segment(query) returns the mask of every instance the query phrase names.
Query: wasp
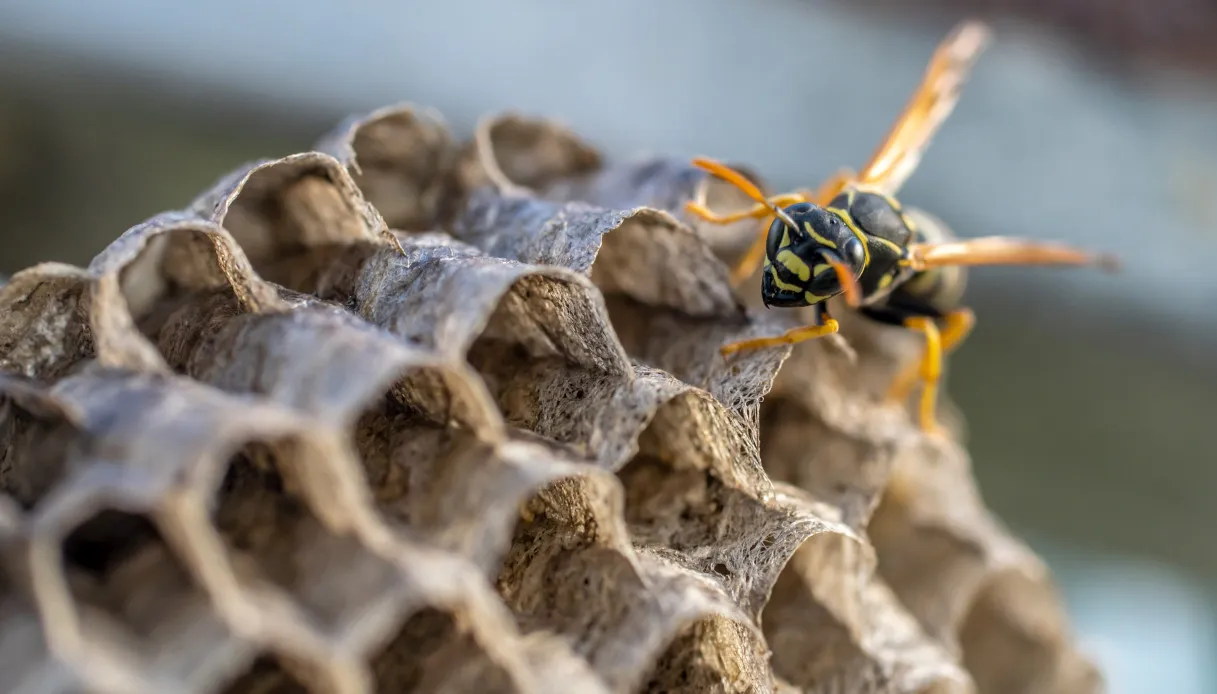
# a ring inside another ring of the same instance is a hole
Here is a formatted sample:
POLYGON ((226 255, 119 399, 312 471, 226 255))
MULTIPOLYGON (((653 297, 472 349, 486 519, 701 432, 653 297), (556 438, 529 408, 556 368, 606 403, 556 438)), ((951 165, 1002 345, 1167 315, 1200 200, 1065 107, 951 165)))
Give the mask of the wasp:
POLYGON ((763 260, 762 299, 766 307, 814 307, 814 322, 779 336, 756 338, 722 346, 724 356, 743 350, 797 343, 837 332, 839 323, 827 313, 827 300, 843 294, 846 304, 874 321, 908 328, 923 335, 925 347, 921 360, 897 376, 888 396, 904 400, 919 379, 923 385, 918 411, 920 427, 929 432, 938 430, 934 415, 943 356, 958 346, 975 326, 975 315, 960 303, 967 265, 1097 265, 1112 270, 1117 264, 1112 257, 1057 244, 997 236, 960 240, 938 219, 920 211, 906 208, 894 197, 917 166, 930 141, 958 102, 960 89, 991 36, 982 22, 966 21, 957 26, 936 49, 918 87, 891 129, 860 171, 838 170, 815 190, 781 194, 768 198, 746 177, 711 158, 695 158, 694 165, 737 186, 757 204, 735 214, 715 215, 700 201, 689 201, 686 211, 710 223, 727 224, 751 218, 767 220, 760 233, 732 270, 731 279, 736 287, 754 273, 763 260))

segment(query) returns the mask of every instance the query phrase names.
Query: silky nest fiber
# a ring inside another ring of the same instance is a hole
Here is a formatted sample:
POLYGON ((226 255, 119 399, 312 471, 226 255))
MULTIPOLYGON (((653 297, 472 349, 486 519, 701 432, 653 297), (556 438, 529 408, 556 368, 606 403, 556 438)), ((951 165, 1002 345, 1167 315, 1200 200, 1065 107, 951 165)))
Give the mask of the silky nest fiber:
POLYGON ((404 104, 349 118, 305 153, 242 165, 179 210, 159 214, 125 231, 84 268, 49 262, 17 272, 0 288, 0 691, 26 694, 110 693, 467 692, 541 693, 714 692, 1085 694, 1102 691, 1104 680, 1075 641, 1046 565, 988 511, 974 484, 959 413, 944 399, 945 436, 925 436, 906 406, 881 397, 893 376, 921 354, 918 337, 838 310, 842 333, 795 346, 719 356, 724 342, 783 332, 807 316, 759 307, 759 280, 733 290, 727 266, 756 232, 755 223, 711 228, 684 214, 690 198, 724 211, 747 204, 733 188, 674 158, 610 159, 558 122, 515 114, 489 115, 465 141, 431 110, 404 104))

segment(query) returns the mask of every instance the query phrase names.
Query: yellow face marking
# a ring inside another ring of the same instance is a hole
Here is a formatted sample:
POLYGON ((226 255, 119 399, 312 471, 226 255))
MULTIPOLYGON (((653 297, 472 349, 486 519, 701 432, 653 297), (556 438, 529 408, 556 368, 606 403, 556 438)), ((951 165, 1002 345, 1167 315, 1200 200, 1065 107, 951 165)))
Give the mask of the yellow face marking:
POLYGON ((787 269, 798 276, 801 280, 806 281, 810 278, 812 272, 804 260, 788 249, 783 249, 778 254, 775 260, 787 269))
POLYGON ((868 237, 861 230, 853 219, 851 214, 846 210, 842 210, 838 208, 826 208, 831 212, 837 215, 847 226, 862 245, 864 251, 863 272, 869 266, 870 260, 869 246, 867 242, 868 237))
POLYGON ((887 288, 891 284, 893 280, 893 275, 889 273, 882 276, 878 283, 878 289, 882 290, 887 288))
POLYGON ((809 304, 815 304, 825 300, 827 297, 822 296, 814 294, 810 292, 804 292, 804 297, 809 304))
POLYGON ((790 284, 783 281, 779 278, 776 268, 770 265, 769 270, 770 274, 776 286, 785 291, 798 292, 803 289, 799 286, 790 284))
POLYGON ((818 264, 812 267, 812 272, 813 276, 818 276, 822 274, 827 271, 831 270, 831 266, 824 264, 818 264))
POLYGON ((835 249, 837 248, 836 243, 818 234, 809 222, 804 222, 803 226, 806 232, 816 241, 830 248, 835 249))
POLYGON ((790 245, 791 241, 789 235, 789 227, 783 224, 783 232, 782 237, 779 244, 779 248, 785 248, 790 245))

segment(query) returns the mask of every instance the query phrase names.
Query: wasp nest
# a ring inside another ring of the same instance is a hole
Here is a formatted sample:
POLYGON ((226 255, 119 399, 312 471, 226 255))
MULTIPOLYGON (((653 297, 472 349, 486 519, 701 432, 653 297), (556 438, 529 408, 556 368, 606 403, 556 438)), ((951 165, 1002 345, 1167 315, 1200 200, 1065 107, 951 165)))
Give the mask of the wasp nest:
POLYGON ((683 162, 660 159, 613 163, 558 124, 510 115, 487 119, 470 142, 458 142, 435 114, 402 105, 348 120, 307 153, 241 167, 181 210, 158 215, 126 231, 85 269, 51 262, 19 272, 0 287, 0 559, 0 681, 3 691, 33 694, 80 692, 807 692, 1077 694, 1100 691, 1101 677, 1075 646, 1045 566, 984 508, 959 439, 923 437, 906 411, 878 397, 890 377, 918 354, 918 342, 855 318, 838 337, 721 359, 720 343, 787 330, 799 316, 760 309, 729 286, 725 263, 753 229, 701 229, 682 215, 683 201, 702 195, 718 208, 742 202, 683 162))

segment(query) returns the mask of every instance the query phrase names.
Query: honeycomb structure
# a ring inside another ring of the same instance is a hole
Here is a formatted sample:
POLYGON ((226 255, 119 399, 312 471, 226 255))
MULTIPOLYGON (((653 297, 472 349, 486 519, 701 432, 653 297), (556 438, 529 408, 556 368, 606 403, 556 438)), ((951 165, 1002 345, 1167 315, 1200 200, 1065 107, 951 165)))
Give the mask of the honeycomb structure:
POLYGON ((726 264, 752 230, 700 228, 681 211, 692 197, 723 207, 741 202, 683 162, 661 158, 613 162, 559 123, 512 114, 492 115, 464 142, 431 110, 403 104, 348 119, 306 153, 241 166, 185 206, 129 228, 84 269, 50 262, 18 272, 0 288, 0 690, 13 693, 494 692, 542 693, 715 692, 1086 694, 1102 690, 1101 676, 1075 644, 1046 568, 985 509, 973 483, 959 417, 948 414, 953 438, 925 438, 904 410, 879 398, 887 379, 917 354, 917 342, 841 313, 844 335, 723 360, 717 345, 795 326, 799 313, 757 310, 754 287, 731 289, 726 264))

